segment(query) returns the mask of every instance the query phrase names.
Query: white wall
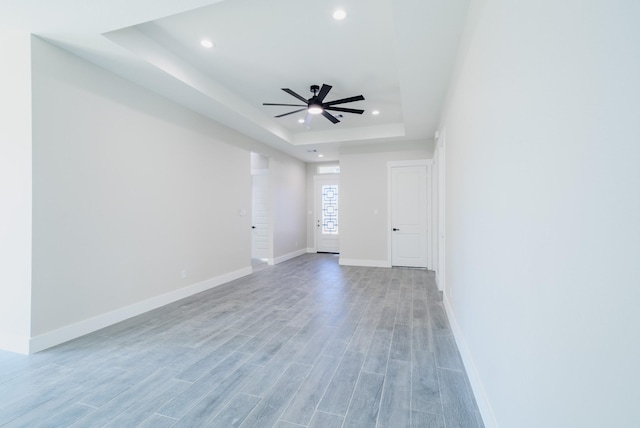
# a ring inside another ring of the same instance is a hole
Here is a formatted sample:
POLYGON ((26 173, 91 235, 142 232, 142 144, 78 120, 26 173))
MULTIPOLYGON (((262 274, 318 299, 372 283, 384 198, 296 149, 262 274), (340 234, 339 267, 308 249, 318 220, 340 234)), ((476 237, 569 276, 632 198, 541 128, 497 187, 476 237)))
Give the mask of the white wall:
POLYGON ((165 296, 180 296, 203 285, 218 283, 250 272, 251 246, 251 218, 250 151, 260 152, 270 157, 274 189, 279 217, 275 229, 275 256, 290 253, 297 241, 302 249, 306 246, 304 223, 304 164, 164 99, 38 39, 33 38, 33 272, 32 335, 41 346, 38 336, 55 335, 55 331, 80 332, 78 325, 96 326, 95 317, 105 321, 110 313, 131 313, 130 307, 142 308, 141 302, 162 302, 165 296))
POLYGON ((269 168, 269 164, 268 157, 251 151, 250 156, 250 164, 252 170, 266 170, 269 168))
POLYGON ((446 302, 487 427, 640 427, 640 417, 637 413, 640 351, 640 262, 640 142, 640 49, 640 3, 631 1, 538 1, 482 0, 472 3, 462 55, 442 129, 446 129, 446 169, 447 281, 446 302))
POLYGON ((299 255, 306 253, 307 240, 306 235, 306 193, 305 182, 306 168, 304 162, 283 162, 283 158, 271 158, 270 163, 270 183, 273 190, 271 194, 274 214, 272 219, 274 239, 274 262, 278 263, 299 255))
POLYGON ((359 147, 342 150, 340 160, 341 169, 340 184, 340 263, 370 266, 390 266, 388 258, 388 242, 387 161, 430 159, 432 155, 432 142, 398 144, 392 149, 386 146, 380 146, 378 151, 373 147, 359 147))
POLYGON ((28 351, 28 340, 30 332, 31 270, 31 225, 32 209, 31 186, 31 82, 30 36, 24 35, 0 41, 0 143, 0 321, 0 348, 24 353, 28 351))
MULTIPOLYGON (((272 226, 273 254, 268 258, 276 264, 305 253, 307 244, 306 233, 306 224, 305 203, 306 199, 305 176, 306 163, 253 140, 248 139, 242 146, 250 150, 258 152, 268 157, 270 196, 270 211, 272 226)), ((237 141, 235 145, 241 145, 237 141)))
POLYGON ((259 152, 262 159, 260 166, 267 166, 269 170, 271 238, 273 243, 273 249, 268 262, 276 264, 305 253, 307 244, 305 204, 307 196, 305 185, 305 176, 306 164, 301 161, 253 140, 248 140, 243 144, 235 143, 250 150, 259 152))

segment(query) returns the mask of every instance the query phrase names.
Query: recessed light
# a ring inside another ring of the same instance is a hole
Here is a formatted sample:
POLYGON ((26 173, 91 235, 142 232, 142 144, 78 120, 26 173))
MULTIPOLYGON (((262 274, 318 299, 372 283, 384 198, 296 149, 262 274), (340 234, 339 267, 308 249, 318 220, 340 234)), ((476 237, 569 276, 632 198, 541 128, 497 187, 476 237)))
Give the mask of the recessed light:
POLYGON ((377 110, 373 110, 372 113, 372 115, 378 115, 381 113, 377 110))
POLYGON ((325 156, 323 154, 319 154, 318 156, 319 158, 323 158, 325 156))
POLYGON ((343 20, 345 19, 347 14, 345 13, 347 12, 342 9, 338 9, 333 12, 333 18, 336 20, 343 20))
POLYGON ((304 118, 300 118, 299 120, 298 118, 298 123, 302 124, 303 122, 304 124, 305 120, 304 118))
POLYGON ((212 48, 214 45, 215 44, 211 41, 207 39, 202 39, 200 43, 202 47, 207 48, 212 48))

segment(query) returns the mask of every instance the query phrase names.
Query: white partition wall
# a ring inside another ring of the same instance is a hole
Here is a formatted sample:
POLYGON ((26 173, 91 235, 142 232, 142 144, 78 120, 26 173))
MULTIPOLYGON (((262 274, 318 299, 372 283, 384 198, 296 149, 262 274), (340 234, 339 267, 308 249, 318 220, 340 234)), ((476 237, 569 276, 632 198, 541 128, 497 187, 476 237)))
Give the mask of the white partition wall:
POLYGON ((446 127, 446 306, 487 427, 550 428, 640 427, 637 409, 640 353, 640 262, 640 119, 640 49, 640 2, 619 0, 561 1, 472 0, 456 78, 450 92, 450 102, 440 130, 446 127))

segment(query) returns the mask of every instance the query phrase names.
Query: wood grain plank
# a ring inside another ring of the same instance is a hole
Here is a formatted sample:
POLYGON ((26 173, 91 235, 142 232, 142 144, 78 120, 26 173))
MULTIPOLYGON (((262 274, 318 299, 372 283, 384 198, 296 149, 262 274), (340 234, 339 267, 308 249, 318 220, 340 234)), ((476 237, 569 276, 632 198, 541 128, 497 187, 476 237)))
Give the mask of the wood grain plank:
POLYGON ((329 356, 322 356, 315 366, 311 370, 308 377, 304 381, 282 416, 282 420, 306 426, 310 423, 316 408, 322 397, 337 367, 339 362, 338 358, 329 356))
POLYGON ((412 411, 411 428, 445 428, 445 425, 443 416, 434 414, 416 411, 412 411))
POLYGON ((436 363, 439 368, 445 368, 455 370, 465 370, 454 338, 452 335, 434 335, 436 363))
POLYGON ((412 359, 412 388, 411 409, 431 413, 442 414, 442 406, 440 390, 435 360, 435 356, 431 352, 426 354, 422 353, 418 354, 412 359))
POLYGON ((438 377, 440 381, 440 387, 442 395, 442 400, 443 412, 446 426, 456 426, 474 428, 483 428, 482 422, 477 416, 477 407, 464 373, 456 370, 438 369, 438 377))
POLYGON ((386 374, 377 426, 380 428, 385 427, 406 427, 410 425, 411 409, 410 410, 411 396, 411 363, 397 360, 390 360, 386 374))
POLYGON ((246 428, 260 428, 273 426, 278 420, 302 382, 309 372, 312 367, 293 363, 287 370, 264 398, 260 402, 240 426, 246 428))
POLYGON ((236 395, 222 411, 211 421, 210 426, 213 427, 217 427, 234 428, 239 426, 256 406, 262 398, 241 393, 236 395))
POLYGON ((340 416, 317 411, 315 413, 309 426, 309 428, 342 428, 344 419, 344 417, 340 416))
POLYGON ((354 389, 365 357, 361 353, 355 352, 346 352, 329 385, 318 407, 318 410, 342 416, 346 414, 350 399, 354 389))
POLYGON ((358 382, 354 391, 352 399, 347 412, 343 426, 345 428, 364 428, 376 426, 376 422, 378 415, 384 379, 383 375, 361 372, 358 382))
POLYGON ((410 361, 411 357, 411 330, 410 326, 403 324, 396 324, 394 328, 392 342, 390 352, 390 358, 405 361, 410 361))

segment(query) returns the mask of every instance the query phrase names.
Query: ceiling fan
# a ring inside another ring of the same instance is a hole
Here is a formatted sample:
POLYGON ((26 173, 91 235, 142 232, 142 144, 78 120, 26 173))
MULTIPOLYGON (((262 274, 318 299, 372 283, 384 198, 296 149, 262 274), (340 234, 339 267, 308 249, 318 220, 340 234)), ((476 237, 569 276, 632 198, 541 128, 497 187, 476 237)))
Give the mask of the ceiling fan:
POLYGON ((263 103, 263 105, 270 106, 281 106, 304 107, 290 112, 275 116, 277 118, 300 112, 305 110, 312 115, 322 114, 326 118, 335 124, 341 121, 328 111, 331 111, 360 114, 364 113, 364 110, 358 109, 338 107, 334 107, 335 105, 364 100, 364 96, 360 95, 332 101, 324 102, 324 99, 333 87, 324 83, 321 88, 317 85, 311 85, 310 90, 313 94, 312 98, 306 99, 289 88, 283 88, 281 89, 296 98, 306 104, 289 104, 263 103))

